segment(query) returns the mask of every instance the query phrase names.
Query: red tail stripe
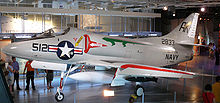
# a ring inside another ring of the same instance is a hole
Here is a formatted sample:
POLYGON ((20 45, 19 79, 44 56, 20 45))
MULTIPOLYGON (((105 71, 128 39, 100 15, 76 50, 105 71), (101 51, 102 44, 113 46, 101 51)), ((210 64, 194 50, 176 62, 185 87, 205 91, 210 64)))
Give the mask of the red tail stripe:
POLYGON ((133 68, 144 69, 148 70, 161 71, 174 73, 178 73, 190 75, 194 75, 193 74, 185 72, 172 70, 159 68, 149 67, 139 65, 127 64, 126 65, 122 65, 121 68, 125 69, 129 68, 133 68))

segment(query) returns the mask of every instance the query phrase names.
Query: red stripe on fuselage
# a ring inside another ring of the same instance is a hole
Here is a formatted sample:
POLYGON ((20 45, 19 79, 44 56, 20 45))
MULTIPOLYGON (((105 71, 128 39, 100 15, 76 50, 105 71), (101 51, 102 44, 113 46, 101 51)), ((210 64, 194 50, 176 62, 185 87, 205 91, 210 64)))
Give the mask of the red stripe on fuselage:
POLYGON ((166 69, 151 67, 143 66, 139 65, 127 64, 126 65, 122 65, 121 68, 125 69, 129 68, 133 68, 144 69, 148 70, 161 71, 165 72, 178 73, 190 75, 194 75, 193 74, 185 72, 178 71, 166 69))
POLYGON ((82 52, 82 50, 74 50, 74 52, 82 52))
POLYGON ((50 48, 48 49, 56 50, 59 48, 50 48))

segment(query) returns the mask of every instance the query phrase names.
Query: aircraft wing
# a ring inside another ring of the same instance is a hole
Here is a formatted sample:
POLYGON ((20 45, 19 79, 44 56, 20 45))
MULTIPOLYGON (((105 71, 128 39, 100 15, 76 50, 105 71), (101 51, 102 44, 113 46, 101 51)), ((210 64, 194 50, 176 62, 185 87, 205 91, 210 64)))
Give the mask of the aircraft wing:
POLYGON ((135 81, 139 81, 139 80, 135 78, 142 78, 142 80, 148 79, 151 78, 194 78, 192 77, 199 75, 196 73, 185 71, 173 69, 164 68, 151 66, 143 65, 129 64, 125 64, 120 66, 115 73, 114 77, 112 81, 111 86, 120 86, 125 85, 125 83, 124 79, 128 78, 126 77, 130 77, 132 78, 137 80, 135 81))
POLYGON ((120 69, 116 72, 121 72, 117 74, 120 75, 127 76, 142 77, 156 77, 173 78, 194 78, 192 77, 196 75, 196 73, 185 71, 173 69, 164 68, 152 66, 146 65, 133 64, 120 62, 113 62, 99 61, 81 61, 82 63, 86 63, 88 65, 100 66, 111 67, 115 67, 120 69))
MULTIPOLYGON (((199 74, 191 72, 174 69, 170 69, 166 68, 152 66, 146 65, 135 64, 120 62, 114 62, 98 61, 92 60, 94 61, 83 61, 87 64, 97 66, 113 67, 117 67, 118 68, 114 74, 114 76, 111 83, 111 86, 120 86, 125 85, 127 78, 127 77, 142 78, 142 79, 149 78, 185 78, 192 78, 199 75, 199 74)), ((91 79, 93 77, 92 75, 91 79)), ((83 74, 82 72, 81 74, 83 74)), ((137 81, 139 81, 138 79, 137 81)))
MULTIPOLYGON (((147 79, 147 80, 153 78, 153 79, 149 81, 153 81, 155 77, 156 78, 192 78, 196 76, 213 76, 211 75, 201 74, 185 71, 173 69, 171 69, 159 67, 144 65, 134 64, 119 62, 115 62, 111 61, 107 62, 107 61, 95 60, 93 60, 89 61, 80 61, 75 64, 80 64, 98 66, 103 66, 109 68, 108 70, 111 70, 110 67, 117 67, 118 69, 112 73, 115 73, 110 76, 111 75, 102 75, 104 74, 99 72, 101 71, 87 72, 81 72, 71 75, 70 74, 70 78, 81 80, 94 82, 101 81, 107 81, 111 83, 111 86, 120 86, 125 85, 126 82, 129 81, 128 78, 136 78, 135 82, 141 81, 147 79), (96 75, 100 75, 97 77, 101 77, 99 79, 95 78, 98 76, 96 75)), ((66 64, 59 63, 45 62, 37 61, 33 61, 32 64, 33 67, 36 68, 54 70, 65 71, 68 69, 68 65, 66 64)), ((76 66, 75 70, 77 68, 76 66)))
POLYGON ((119 67, 122 69, 119 74, 120 75, 126 75, 139 76, 154 77, 158 77, 175 78, 194 78, 192 77, 196 75, 196 73, 184 71, 180 70, 164 68, 151 66, 143 65, 126 64, 119 67))

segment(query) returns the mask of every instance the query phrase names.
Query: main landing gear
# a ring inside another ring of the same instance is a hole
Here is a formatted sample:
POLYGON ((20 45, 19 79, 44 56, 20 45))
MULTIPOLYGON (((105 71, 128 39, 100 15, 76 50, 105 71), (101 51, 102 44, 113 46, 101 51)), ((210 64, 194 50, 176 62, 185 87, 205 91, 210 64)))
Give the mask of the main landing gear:
POLYGON ((141 97, 144 93, 144 88, 142 86, 138 85, 137 85, 135 89, 135 91, 134 91, 136 96, 141 97))
POLYGON ((137 84, 135 90, 134 89, 134 94, 131 95, 129 99, 129 103, 134 103, 134 101, 136 101, 138 97, 142 97, 140 96, 144 95, 144 89, 141 85, 137 84))

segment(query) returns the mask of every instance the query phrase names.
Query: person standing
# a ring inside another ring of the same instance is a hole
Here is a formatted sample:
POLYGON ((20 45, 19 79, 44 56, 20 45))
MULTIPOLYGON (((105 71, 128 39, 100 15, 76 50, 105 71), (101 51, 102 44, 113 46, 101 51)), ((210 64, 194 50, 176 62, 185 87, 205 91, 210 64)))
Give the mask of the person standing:
POLYGON ((47 84, 47 89, 54 88, 51 84, 53 80, 53 70, 46 70, 47 76, 46 74, 47 84))
POLYGON ((10 92, 14 92, 12 91, 12 87, 14 80, 14 71, 12 66, 12 62, 9 62, 8 67, 7 68, 9 73, 8 74, 7 79, 6 77, 7 81, 7 82, 9 86, 10 92))
POLYGON ((215 94, 216 103, 220 103, 220 76, 218 76, 216 77, 216 81, 212 86, 214 96, 215 94))
MULTIPOLYGON (((26 63, 23 74, 25 74, 26 69, 27 69, 26 78, 26 82, 27 84, 25 90, 29 90, 30 80, 31 80, 32 89, 35 90, 36 90, 34 83, 34 71, 35 69, 31 67, 33 66, 31 66, 32 60, 28 60, 26 63)), ((38 73, 38 72, 36 69, 37 75, 38 73)))
POLYGON ((212 86, 209 84, 208 83, 205 87, 205 91, 202 96, 203 96, 203 99, 204 103, 217 103, 215 101, 215 97, 213 93, 212 92, 212 86))
POLYGON ((16 83, 17 87, 16 85, 17 90, 21 90, 21 88, 19 86, 19 66, 18 62, 17 62, 15 57, 12 57, 12 65, 15 72, 14 75, 14 82, 12 86, 12 90, 14 90, 14 85, 16 81, 16 83))

